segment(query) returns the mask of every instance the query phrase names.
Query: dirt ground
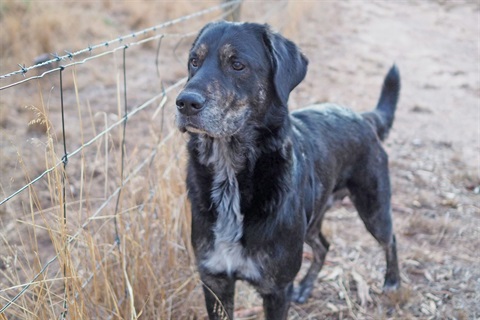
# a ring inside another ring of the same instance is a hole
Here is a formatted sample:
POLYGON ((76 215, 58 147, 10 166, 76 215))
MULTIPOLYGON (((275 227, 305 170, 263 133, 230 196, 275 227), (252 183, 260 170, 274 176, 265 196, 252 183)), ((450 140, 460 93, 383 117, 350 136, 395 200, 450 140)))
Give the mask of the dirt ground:
MULTIPOLYGON (((381 291, 385 266, 382 251, 365 229, 349 201, 344 201, 327 214, 324 230, 331 245, 326 262, 310 300, 305 305, 292 305, 290 319, 476 319, 480 317, 480 260, 478 250, 480 238, 480 5, 474 1, 352 1, 297 2, 291 12, 273 13, 267 21, 298 44, 310 61, 307 76, 291 96, 290 105, 295 108, 318 102, 330 101, 348 106, 357 111, 370 110, 375 106, 383 77, 394 62, 398 66, 402 80, 402 90, 393 128, 385 145, 389 154, 393 195, 393 212, 403 286, 398 294, 384 296, 381 291), (295 15, 294 23, 281 23, 290 14, 295 15)), ((16 186, 10 172, 19 171, 15 155, 17 151, 7 139, 15 129, 10 123, 24 123, 31 120, 31 113, 8 113, 0 109, 2 138, 2 192, 6 194, 16 186)), ((148 87, 149 89, 131 96, 134 101, 141 101, 153 91, 147 84, 155 82, 155 72, 147 72, 156 48, 146 47, 135 56, 138 62, 128 68, 129 74, 142 73, 142 78, 135 77, 129 85, 134 88, 148 87)), ((240 285, 237 304, 239 318, 261 318, 258 297, 246 287, 240 285)), ((245 2, 242 14, 244 20, 256 20, 270 8, 269 3, 245 2)), ((186 74, 173 55, 161 61, 172 69, 164 69, 170 82, 186 74)), ((96 90, 108 91, 115 96, 116 79, 109 79, 111 85, 96 90)), ((102 98, 90 93, 92 105, 102 102, 102 98)), ((21 133, 28 138, 37 134, 34 128, 21 133)), ((7 235, 8 223, 3 219, 0 231, 7 235)), ((184 43, 177 48, 184 51, 179 56, 184 57, 189 45, 184 43)), ((8 209, 0 208, 0 219, 8 216, 8 209)), ((18 147, 29 148, 29 142, 15 142, 18 147)), ((94 75, 96 82, 104 79, 100 71, 94 75)), ((135 128, 131 134, 142 135, 141 128, 135 128)), ((166 113, 172 115, 174 106, 170 103, 166 113)), ((308 248, 305 253, 305 265, 309 264, 308 248)), ((81 133, 75 132, 68 139, 72 140, 81 133)), ((115 111, 116 103, 107 106, 115 111)), ((8 105, 0 102, 0 108, 8 105)))
MULTIPOLYGON (((356 318, 381 318, 386 315, 402 318, 475 319, 480 316, 480 276, 478 246, 480 238, 480 179, 480 65, 479 54, 480 20, 479 5, 472 2, 428 1, 388 2, 352 1, 348 2, 323 3, 299 24, 300 34, 296 40, 310 59, 309 74, 295 96, 297 105, 317 101, 333 101, 350 106, 356 110, 368 110, 374 106, 383 74, 394 61, 398 65, 402 78, 402 91, 394 127, 386 144, 390 159, 393 190, 393 212, 403 279, 405 284, 403 296, 391 306, 396 311, 380 307, 381 255, 348 203, 340 210, 327 214, 326 231, 334 244, 327 257, 327 265, 323 270, 327 282, 320 280, 314 295, 319 300, 310 302, 315 309, 319 304, 332 311, 332 318, 338 317, 337 309, 349 309, 349 302, 342 301, 342 284, 356 286, 360 305, 356 318), (365 278, 370 290, 370 297, 362 297, 362 281, 356 281, 356 272, 365 278), (337 259, 348 262, 347 266, 336 263, 337 259), (343 276, 335 274, 342 267, 343 276)), ((355 318, 351 312, 344 311, 344 316, 355 318)), ((306 313, 301 310, 298 318, 302 319, 306 313)))

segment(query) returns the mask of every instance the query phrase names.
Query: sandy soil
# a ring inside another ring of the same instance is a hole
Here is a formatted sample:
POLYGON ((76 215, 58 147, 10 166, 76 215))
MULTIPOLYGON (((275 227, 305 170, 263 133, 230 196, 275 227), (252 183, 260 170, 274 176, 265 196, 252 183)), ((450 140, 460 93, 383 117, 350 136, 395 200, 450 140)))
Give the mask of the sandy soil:
MULTIPOLYGON (((393 190, 393 210, 406 295, 396 303, 394 312, 382 308, 378 289, 381 284, 381 273, 371 273, 372 264, 379 270, 380 256, 372 241, 366 239, 364 228, 347 204, 347 211, 332 212, 328 217, 332 224, 326 227, 334 244, 327 259, 331 263, 323 270, 327 278, 340 267, 351 275, 343 279, 360 290, 360 282, 355 282, 354 272, 358 272, 375 288, 371 302, 364 303, 365 307, 360 307, 361 318, 377 318, 382 311, 399 318, 477 318, 480 312, 479 305, 480 274, 478 249, 480 221, 479 203, 480 133, 479 6, 472 3, 423 1, 415 2, 372 2, 356 1, 324 4, 302 23, 302 36, 297 40, 310 59, 310 69, 306 80, 297 94, 296 102, 323 100, 335 101, 351 106, 356 110, 368 110, 375 104, 382 76, 392 62, 398 64, 402 77, 402 93, 393 130, 386 144, 390 156, 393 190), (348 268, 335 262, 339 256, 351 261, 348 268), (336 16, 338 20, 330 20, 329 16, 336 16)), ((339 292, 332 291, 333 284, 323 282, 315 294, 323 304, 330 302, 338 306, 339 292)))
MULTIPOLYGON (((397 63, 402 79, 402 91, 394 126, 386 145, 390 158, 393 192, 393 212, 403 284, 402 292, 386 298, 381 292, 384 264, 382 251, 367 232, 347 199, 326 215, 325 233, 332 245, 312 298, 304 305, 293 305, 290 319, 475 319, 480 317, 480 276, 478 247, 480 243, 480 23, 480 5, 472 1, 335 1, 299 2, 291 12, 273 13, 268 21, 295 41, 310 60, 308 76, 291 96, 291 108, 297 108, 314 102, 332 101, 363 112, 375 106, 384 74, 393 63, 397 63), (281 23, 289 14, 295 15, 295 23, 281 23)), ((23 171, 17 161, 16 152, 20 149, 27 159, 43 159, 44 150, 36 139, 42 129, 28 128, 12 137, 17 127, 32 119, 32 114, 20 109, 6 112, 0 109, 2 137, 2 188, 5 193, 23 183, 23 171)), ((130 80, 130 87, 143 89, 130 94, 131 103, 142 101, 158 91, 159 84, 152 66, 156 53, 154 47, 146 47, 136 53, 135 62, 128 69, 130 74, 143 74, 130 80)), ((99 70, 79 75, 80 87, 92 106, 105 103, 105 108, 114 113, 117 108, 116 101, 110 101, 116 94, 117 79, 108 77, 99 70), (94 88, 88 85, 92 80, 103 84, 94 88)), ((184 42, 177 48, 179 57, 169 56, 161 59, 167 84, 184 75, 183 61, 190 44, 184 42)), ((257 315, 260 303, 252 292, 241 285, 237 315, 257 315)), ((246 2, 242 17, 249 20, 258 19, 270 6, 265 3, 259 6, 246 2)), ((75 146, 81 133, 71 128, 68 138, 75 146)), ((129 133, 141 138, 147 133, 138 125, 129 133)), ((18 206, 0 208, 0 217, 5 217, 18 206)), ((4 218, 1 231, 6 235, 11 229, 4 218)), ((170 102, 167 118, 171 117, 173 106, 170 102)), ((305 264, 308 265, 308 249, 305 254, 305 264)), ((41 199, 48 205, 52 199, 41 199)), ((72 186, 79 187, 72 177, 72 186)), ((95 119, 99 126, 103 120, 95 119)), ((74 92, 71 82, 68 89, 74 92)), ((29 175, 39 174, 38 169, 29 175)))
MULTIPOLYGON (((383 299, 378 295, 382 273, 370 271, 381 269, 379 250, 368 237, 356 214, 352 214, 348 202, 342 210, 330 213, 327 217, 326 229, 333 243, 324 272, 329 281, 320 283, 315 295, 319 300, 312 303, 312 308, 321 301, 323 310, 331 304, 348 308, 348 302, 338 303, 343 287, 331 279, 339 266, 350 275, 343 278, 346 284, 356 286, 361 300, 360 282, 355 280, 355 272, 360 273, 374 289, 371 293, 372 302, 366 301, 358 310, 361 318, 379 318, 382 313, 399 318, 477 318, 480 312, 479 305, 480 276, 478 250, 480 223, 479 195, 480 137, 479 4, 463 2, 420 1, 416 2, 377 2, 353 1, 323 4, 300 24, 301 34, 297 41, 310 59, 309 72, 294 101, 299 105, 316 101, 336 101, 358 110, 368 110, 374 106, 383 74, 394 61, 402 74, 402 92, 394 127, 386 144, 390 156, 393 190, 393 211, 405 288, 404 296, 391 305, 393 311, 378 301, 383 299), (335 262, 339 257, 342 262, 349 261, 348 267, 335 262)), ((355 317, 345 311, 345 317, 355 317)))

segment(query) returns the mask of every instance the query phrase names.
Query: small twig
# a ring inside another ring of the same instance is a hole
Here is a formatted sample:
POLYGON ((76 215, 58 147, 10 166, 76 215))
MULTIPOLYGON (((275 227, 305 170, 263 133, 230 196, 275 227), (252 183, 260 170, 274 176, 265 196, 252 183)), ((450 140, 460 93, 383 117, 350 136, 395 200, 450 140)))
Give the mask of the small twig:
POLYGON ((341 277, 340 277, 338 281, 339 286, 344 294, 345 300, 347 304, 350 316, 354 319, 357 320, 359 319, 357 317, 353 310, 353 303, 350 298, 349 295, 349 294, 345 286, 341 277))

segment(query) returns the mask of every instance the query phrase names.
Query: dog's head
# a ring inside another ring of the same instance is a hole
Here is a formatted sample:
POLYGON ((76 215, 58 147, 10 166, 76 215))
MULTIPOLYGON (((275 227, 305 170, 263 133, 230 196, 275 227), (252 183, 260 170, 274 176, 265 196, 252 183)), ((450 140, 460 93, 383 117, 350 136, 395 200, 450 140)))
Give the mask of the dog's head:
POLYGON ((215 138, 223 138, 233 136, 249 123, 254 126, 265 125, 265 117, 273 112, 268 108, 277 108, 279 112, 286 115, 288 97, 290 93, 305 77, 308 62, 293 42, 274 32, 266 25, 250 23, 239 23, 220 22, 208 24, 201 30, 190 51, 188 63, 188 82, 177 98, 177 107, 176 124, 182 132, 202 133, 215 138))

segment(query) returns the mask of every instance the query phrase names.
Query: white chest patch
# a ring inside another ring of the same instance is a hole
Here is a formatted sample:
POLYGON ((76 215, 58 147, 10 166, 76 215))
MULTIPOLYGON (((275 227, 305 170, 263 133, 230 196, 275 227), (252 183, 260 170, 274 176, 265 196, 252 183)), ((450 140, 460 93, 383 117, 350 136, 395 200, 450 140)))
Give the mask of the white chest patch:
POLYGON ((260 277, 260 273, 257 265, 252 258, 246 255, 243 247, 239 242, 243 235, 243 215, 240 209, 240 192, 236 174, 240 167, 244 159, 238 159, 239 156, 234 154, 228 145, 228 141, 215 139, 209 147, 209 152, 203 153, 209 155, 199 160, 204 164, 213 167, 214 171, 214 176, 211 194, 211 198, 213 203, 216 207, 218 215, 216 223, 213 230, 215 235, 214 249, 207 253, 205 258, 201 263, 204 267, 213 272, 218 273, 225 272, 230 275, 237 273, 245 278, 256 279, 260 277))
POLYGON ((231 276, 231 275, 235 274, 246 279, 255 280, 260 280, 261 276, 258 264, 252 258, 245 255, 244 250, 240 243, 229 243, 216 241, 214 250, 213 250, 207 254, 207 258, 202 261, 202 266, 214 273, 222 273, 224 272, 231 276))

